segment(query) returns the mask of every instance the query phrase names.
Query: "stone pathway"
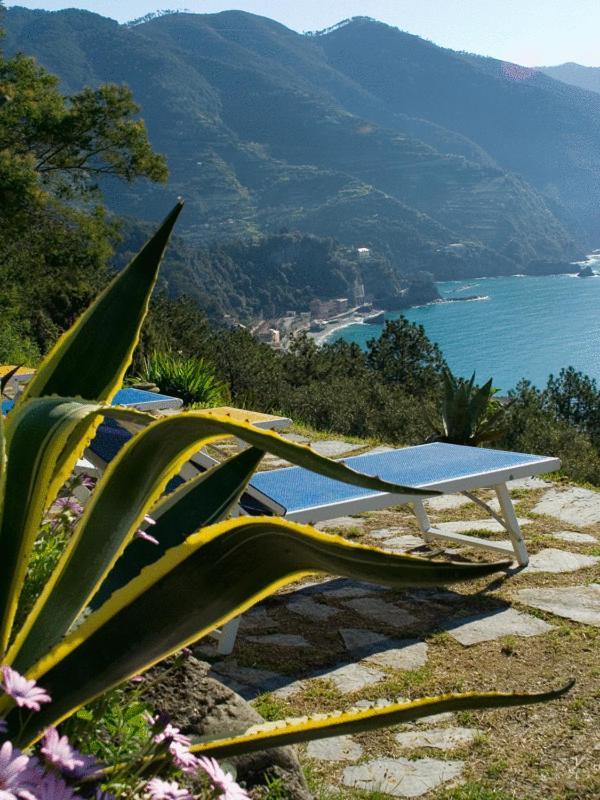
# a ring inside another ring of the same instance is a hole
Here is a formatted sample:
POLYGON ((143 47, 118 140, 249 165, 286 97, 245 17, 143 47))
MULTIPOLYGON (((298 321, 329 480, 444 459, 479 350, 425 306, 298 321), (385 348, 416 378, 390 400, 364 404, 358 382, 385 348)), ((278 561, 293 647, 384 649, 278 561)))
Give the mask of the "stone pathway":
POLYGON ((472 743, 482 732, 476 729, 460 727, 450 727, 446 728, 438 728, 422 731, 407 731, 396 734, 395 739, 398 744, 404 748, 423 748, 427 747, 446 751, 462 747, 472 743))
POLYGON ((531 636, 536 636, 551 630, 552 626, 545 622, 533 616, 519 612, 511 608, 485 612, 468 617, 461 618, 444 623, 443 627, 449 634, 453 638, 466 647, 479 643, 498 639, 506 635, 531 636))
POLYGON ((565 523, 580 526, 585 526, 600 523, 600 493, 581 488, 573 488, 562 490, 552 488, 544 494, 540 501, 533 509, 533 513, 553 517, 565 523))
MULTIPOLYGON (((413 589, 397 593, 369 583, 319 576, 297 588, 291 587, 244 616, 234 655, 215 661, 211 674, 249 699, 269 691, 275 699, 293 704, 313 694, 339 693, 340 707, 362 709, 403 701, 390 695, 393 679, 427 667, 433 645, 425 640, 435 631, 445 631, 454 642, 445 646, 472 648, 510 636, 529 638, 546 636, 563 620, 600 627, 600 582, 584 585, 600 562, 600 532, 579 530, 600 523, 600 493, 576 487, 560 488, 538 477, 510 482, 509 489, 519 492, 520 509, 532 508, 532 517, 521 512, 520 525, 534 527, 529 567, 513 571, 498 595, 469 595, 468 591, 437 588, 413 589), (543 585, 569 572, 569 586, 543 585), (553 615, 547 621, 520 609, 534 609, 553 615), (243 659, 245 645, 252 647, 250 659, 243 659), (542 540, 554 546, 539 547, 542 540)), ((415 721, 392 734, 392 750, 367 747, 362 739, 346 735, 308 743, 304 756, 326 766, 337 785, 404 798, 426 796, 438 787, 461 782, 465 762, 452 757, 453 751, 468 760, 470 748, 485 731, 459 725, 455 714, 445 713, 415 721), (429 749, 438 752, 440 758, 400 756, 400 752, 429 749)), ((386 510, 356 517, 344 516, 317 524, 322 531, 352 532, 352 536, 398 554, 416 549, 420 555, 431 553, 405 512, 398 515, 386 510)), ((426 502, 434 526, 448 532, 486 531, 493 536, 507 532, 496 520, 480 518, 481 509, 461 494, 436 497, 426 502), (459 519, 447 521, 454 511, 459 519)), ((336 458, 360 449, 362 445, 332 440, 313 442, 314 451, 336 458)), ((451 553, 472 560, 474 551, 458 546, 451 553)), ((438 556, 449 553, 437 541, 433 546, 438 556)), ((289 433, 290 440, 305 442, 307 438, 289 433)), ((278 459, 266 459, 268 467, 276 466, 278 459)))
POLYGON ((380 758, 365 763, 359 766, 348 767, 344 770, 342 779, 343 785, 369 791, 377 791, 397 797, 409 798, 420 797, 439 786, 460 776, 465 762, 426 758, 415 760, 403 758, 380 758))
POLYGON ((518 600, 528 606, 542 610, 573 621, 593 626, 600 627, 600 584, 591 584, 587 586, 571 586, 555 588, 540 588, 524 589, 517 592, 518 600))

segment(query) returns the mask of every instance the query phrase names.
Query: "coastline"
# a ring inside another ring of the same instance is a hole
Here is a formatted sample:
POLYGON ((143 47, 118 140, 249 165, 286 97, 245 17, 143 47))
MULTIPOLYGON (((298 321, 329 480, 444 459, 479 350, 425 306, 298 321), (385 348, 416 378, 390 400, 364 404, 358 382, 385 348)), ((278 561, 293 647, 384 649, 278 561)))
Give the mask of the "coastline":
MULTIPOLYGON (((329 338, 338 331, 350 326, 360 324, 369 324, 364 321, 369 314, 362 315, 356 314, 351 317, 343 320, 334 320, 326 324, 325 330, 319 331, 307 331, 307 336, 313 340, 318 346, 326 343, 329 338)), ((374 330, 379 326, 373 325, 374 330)))

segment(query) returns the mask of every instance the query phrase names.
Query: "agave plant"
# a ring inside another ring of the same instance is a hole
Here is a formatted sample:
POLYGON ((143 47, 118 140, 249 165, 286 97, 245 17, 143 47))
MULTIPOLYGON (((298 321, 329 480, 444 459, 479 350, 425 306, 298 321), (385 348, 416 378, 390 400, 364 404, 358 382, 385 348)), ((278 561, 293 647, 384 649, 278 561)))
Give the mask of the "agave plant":
POLYGON ((162 392, 180 397, 186 406, 194 404, 206 406, 221 406, 226 400, 228 395, 227 386, 217 379, 213 367, 201 358, 187 358, 176 353, 154 351, 143 359, 139 379, 157 385, 162 392))
MULTIPOLYGON (((130 364, 167 240, 181 208, 178 204, 144 248, 52 349, 0 429, 0 662, 42 684, 53 700, 36 714, 23 718, 8 695, 0 696, 0 713, 14 742, 22 747, 33 745, 45 731, 100 695, 216 629, 293 579, 312 573, 332 573, 400 588, 467 580, 496 572, 499 565, 439 563, 355 544, 304 526, 269 517, 227 518, 266 450, 332 478, 383 491, 406 492, 407 488, 357 473, 272 433, 202 411, 160 418, 108 405, 130 364), (114 459, 98 483, 49 581, 20 625, 19 600, 40 522, 104 417, 110 417, 137 431, 114 459), (164 496, 166 486, 194 451, 227 434, 244 439, 251 447, 164 496), (148 512, 158 521, 152 532, 160 546, 144 548, 132 538, 148 512)), ((467 694, 432 698, 316 720, 195 745, 194 750, 210 756, 222 756, 409 720, 446 710, 507 706, 557 697, 561 691, 538 694, 467 694)))
POLYGON ((492 384, 492 379, 480 387, 475 384, 475 372, 469 380, 455 377, 449 370, 445 370, 443 375, 444 391, 440 409, 441 429, 428 419, 428 423, 434 431, 427 441, 438 441, 462 445, 476 446, 483 443, 496 441, 504 435, 505 429, 501 423, 508 407, 493 398, 497 391, 492 384))

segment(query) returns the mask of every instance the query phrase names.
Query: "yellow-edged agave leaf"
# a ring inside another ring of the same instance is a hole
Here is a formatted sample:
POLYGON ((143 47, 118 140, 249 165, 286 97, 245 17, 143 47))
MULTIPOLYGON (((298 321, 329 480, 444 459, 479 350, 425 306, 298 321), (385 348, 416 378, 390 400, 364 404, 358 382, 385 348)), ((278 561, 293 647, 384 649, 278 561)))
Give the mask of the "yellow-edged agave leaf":
POLYGON ((456 564, 387 553, 379 549, 356 544, 305 526, 270 517, 242 518, 222 522, 192 535, 181 545, 170 550, 156 563, 146 568, 130 584, 116 592, 100 609, 92 614, 28 672, 28 677, 35 678, 51 695, 52 703, 30 717, 23 729, 17 711, 7 717, 13 733, 22 744, 37 738, 47 726, 56 724, 84 704, 125 680, 147 669, 167 656, 196 641, 293 580, 313 573, 330 573, 398 588, 437 585, 488 575, 509 564, 456 564))
POLYGON ((140 526, 147 512, 163 493, 170 479, 179 472, 186 460, 201 447, 227 434, 237 436, 256 448, 264 450, 334 479, 384 492, 429 496, 435 493, 392 484, 375 477, 363 475, 338 462, 322 457, 308 447, 291 442, 270 431, 262 430, 243 422, 205 412, 189 412, 157 420, 131 438, 108 467, 97 487, 61 559, 8 653, 7 662, 23 672, 59 641, 90 601, 140 526))
POLYGON ((3 394, 5 388, 8 384, 14 375, 18 373, 22 366, 23 365, 17 365, 4 374, 0 379, 0 394, 3 394))
POLYGON ((5 437, 6 464, 0 488, 0 653, 6 652, 20 592, 27 569, 29 557, 45 511, 70 473, 101 413, 131 420, 147 416, 134 412, 104 407, 101 403, 82 402, 76 399, 52 397, 34 399, 12 410, 3 425, 5 437))
POLYGON ((157 542, 157 545, 137 538, 132 541, 112 569, 90 604, 94 610, 100 607, 114 591, 124 586, 139 574, 143 568, 157 561, 169 549, 182 543, 187 537, 201 528, 211 525, 224 519, 238 500, 265 453, 255 448, 248 448, 180 486, 152 509, 150 517, 156 522, 147 530, 157 542))
POLYGON ((79 396, 92 400, 110 400, 120 387, 139 337, 140 330, 147 312, 149 300, 155 284, 161 260, 172 230, 183 204, 179 201, 153 236, 125 269, 118 274, 87 310, 59 340, 42 362, 35 375, 28 384, 18 403, 30 398, 56 394, 67 397, 79 396))
POLYGON ((306 718, 298 720, 282 720, 280 724, 256 725, 243 735, 198 743, 189 748, 196 754, 222 759, 270 748, 291 745, 334 736, 355 734, 403 723, 440 713, 479 709, 505 708, 520 705, 526 705, 554 700, 565 694, 573 686, 574 680, 559 689, 540 693, 471 692, 427 697, 416 700, 331 715, 317 715, 313 718, 306 718))

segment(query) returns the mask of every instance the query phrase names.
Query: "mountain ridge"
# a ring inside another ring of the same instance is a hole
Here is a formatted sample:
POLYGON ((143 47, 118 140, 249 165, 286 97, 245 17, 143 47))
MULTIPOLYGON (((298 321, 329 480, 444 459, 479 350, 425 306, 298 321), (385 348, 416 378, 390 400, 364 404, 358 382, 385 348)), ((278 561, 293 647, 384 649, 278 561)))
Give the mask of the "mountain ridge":
POLYGON ((464 87, 503 84, 496 65, 477 61, 480 57, 453 53, 380 23, 352 21, 325 34, 300 35, 267 18, 240 12, 165 15, 127 27, 88 11, 35 12, 13 7, 3 17, 8 34, 3 45, 9 54, 23 49, 60 77, 67 92, 105 81, 128 82, 140 104, 154 146, 168 156, 172 177, 168 188, 147 186, 134 189, 105 185, 109 203, 118 213, 157 219, 171 195, 185 194, 188 207, 182 230, 191 243, 273 234, 283 227, 321 236, 335 236, 346 246, 371 246, 390 260, 400 275, 425 269, 441 279, 526 271, 530 262, 564 263, 581 255, 591 235, 577 228, 578 208, 563 205, 564 187, 550 187, 505 165, 503 150, 476 136, 474 124, 449 127, 449 111, 432 111, 433 99, 445 90, 444 70, 458 70, 464 87), (416 103, 418 85, 399 94, 411 102, 398 102, 396 84, 408 76, 423 87, 429 80, 429 102, 416 103), (382 67, 382 52, 388 52, 389 73, 382 67), (350 70, 348 51, 358 66, 350 70), (375 43, 366 48, 365 35, 375 43))

